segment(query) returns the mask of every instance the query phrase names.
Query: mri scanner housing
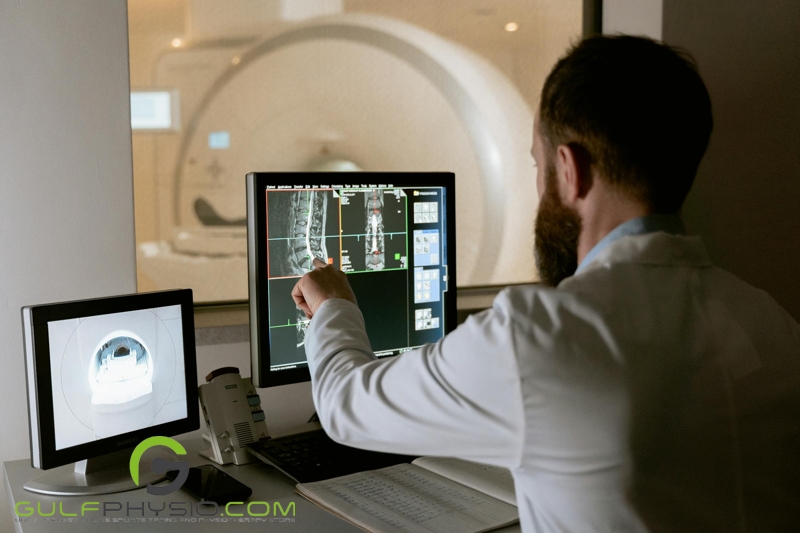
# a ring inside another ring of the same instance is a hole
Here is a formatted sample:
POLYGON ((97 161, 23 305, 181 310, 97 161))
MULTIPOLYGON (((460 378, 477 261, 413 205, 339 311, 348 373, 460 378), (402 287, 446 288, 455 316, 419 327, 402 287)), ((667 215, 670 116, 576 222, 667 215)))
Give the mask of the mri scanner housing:
POLYGON ((159 143, 158 157, 153 166, 160 182, 169 184, 159 197, 160 239, 138 245, 140 271, 162 288, 191 284, 199 301, 243 300, 247 298, 246 227, 226 223, 245 220, 245 174, 254 171, 306 171, 320 168, 377 171, 413 171, 446 170, 456 172, 458 192, 459 286, 530 281, 533 272, 518 267, 532 264, 532 225, 536 207, 535 174, 529 153, 533 113, 510 81, 490 63, 465 48, 411 24, 383 17, 349 14, 272 28, 256 39, 199 47, 166 54, 155 67, 157 85, 180 90, 183 122, 179 140, 159 143), (225 150, 210 147, 210 134, 228 132, 229 145, 225 150), (197 208, 198 200, 213 208, 213 217, 201 216, 197 208), (228 221, 224 224, 208 224, 208 220, 228 221))

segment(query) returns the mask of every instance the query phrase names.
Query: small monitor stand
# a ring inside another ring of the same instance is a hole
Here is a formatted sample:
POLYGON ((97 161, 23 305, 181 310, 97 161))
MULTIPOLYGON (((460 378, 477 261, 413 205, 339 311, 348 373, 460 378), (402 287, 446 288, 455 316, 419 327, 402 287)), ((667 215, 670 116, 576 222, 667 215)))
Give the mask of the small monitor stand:
POLYGON ((161 447, 148 450, 142 457, 138 485, 132 480, 129 463, 133 448, 122 450, 48 470, 42 475, 24 484, 24 489, 30 492, 54 496, 97 495, 129 491, 166 479, 166 475, 154 473, 150 467, 151 463, 157 456, 175 462, 176 456, 169 451, 161 447))

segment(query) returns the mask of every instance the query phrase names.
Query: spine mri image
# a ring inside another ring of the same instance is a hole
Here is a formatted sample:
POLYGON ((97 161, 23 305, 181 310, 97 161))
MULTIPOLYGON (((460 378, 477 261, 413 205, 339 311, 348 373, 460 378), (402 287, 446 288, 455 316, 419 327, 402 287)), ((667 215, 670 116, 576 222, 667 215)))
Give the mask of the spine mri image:
POLYGON ((295 307, 290 293, 299 278, 313 269, 313 259, 318 259, 349 274, 383 273, 376 278, 360 278, 358 283, 376 287, 385 287, 386 279, 382 278, 388 271, 402 271, 408 269, 407 206, 408 201, 405 191, 399 188, 339 188, 333 189, 289 189, 267 190, 267 224, 271 343, 276 350, 287 355, 287 362, 304 360, 305 333, 310 321, 295 307))
POLYGON ((293 232, 293 239, 289 242, 292 252, 289 257, 293 270, 300 272, 306 272, 313 269, 313 259, 316 258, 326 262, 328 256, 324 237, 326 224, 327 196, 324 192, 310 191, 306 194, 296 194, 292 196, 293 232))
POLYGON ((383 191, 376 189, 364 194, 367 224, 366 223, 365 258, 366 270, 382 270, 385 266, 385 257, 383 223, 381 211, 383 207, 383 191))
POLYGON ((269 239, 269 277, 278 277, 301 276, 313 269, 313 258, 328 263, 331 257, 338 257, 338 214, 329 209, 333 204, 332 191, 326 190, 282 191, 268 195, 269 239), (329 246, 334 246, 335 250, 329 250, 329 246))

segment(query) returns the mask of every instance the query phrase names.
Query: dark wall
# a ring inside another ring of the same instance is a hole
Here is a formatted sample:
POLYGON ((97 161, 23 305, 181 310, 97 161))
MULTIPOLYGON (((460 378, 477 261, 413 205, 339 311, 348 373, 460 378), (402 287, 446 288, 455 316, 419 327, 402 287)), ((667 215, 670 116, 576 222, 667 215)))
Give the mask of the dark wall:
POLYGON ((694 55, 710 92, 714 109, 715 128, 710 146, 684 210, 684 216, 690 231, 703 236, 713 261, 755 286, 766 290, 800 322, 800 0, 664 0, 663 41, 684 47, 694 55))

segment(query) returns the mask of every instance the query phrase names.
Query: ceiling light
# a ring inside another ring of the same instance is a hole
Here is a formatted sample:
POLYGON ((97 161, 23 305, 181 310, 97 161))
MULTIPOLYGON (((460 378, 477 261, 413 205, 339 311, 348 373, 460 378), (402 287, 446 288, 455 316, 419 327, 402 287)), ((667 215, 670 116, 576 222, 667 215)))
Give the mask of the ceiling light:
POLYGON ((174 48, 178 48, 178 47, 182 46, 183 42, 180 38, 174 38, 171 43, 174 48))
POLYGON ((240 63, 241 59, 239 56, 234 56, 231 60, 231 61, 233 65, 237 65, 240 63))
POLYGON ((518 30, 519 26, 516 22, 510 22, 505 25, 505 31, 510 32, 514 32, 518 30))

